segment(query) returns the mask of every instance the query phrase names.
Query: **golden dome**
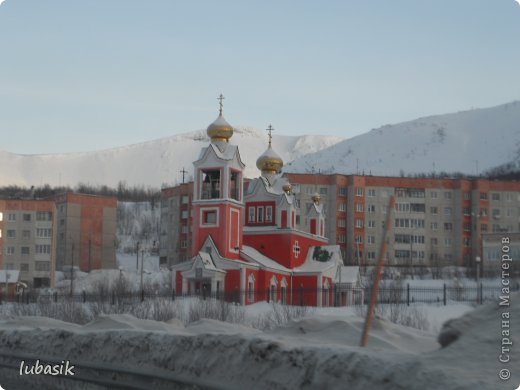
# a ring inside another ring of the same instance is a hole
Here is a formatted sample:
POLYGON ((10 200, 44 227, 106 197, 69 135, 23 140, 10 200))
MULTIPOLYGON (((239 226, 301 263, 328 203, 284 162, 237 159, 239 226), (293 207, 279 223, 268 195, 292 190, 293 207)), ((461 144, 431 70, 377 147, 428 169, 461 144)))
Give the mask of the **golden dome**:
POLYGON ((292 189, 292 187, 290 183, 283 185, 283 187, 282 188, 285 193, 290 194, 292 189))
POLYGON ((313 202, 318 205, 319 203, 320 205, 321 196, 317 193, 315 193, 312 197, 313 202))
POLYGON ((224 118, 221 113, 220 113, 217 119, 207 127, 207 134, 211 139, 213 141, 221 141, 228 142, 229 138, 231 138, 233 134, 233 128, 224 118))
POLYGON ((261 173, 270 174, 275 174, 279 172, 283 166, 283 161, 279 155, 269 146, 267 150, 257 159, 256 164, 258 168, 263 172, 261 173))

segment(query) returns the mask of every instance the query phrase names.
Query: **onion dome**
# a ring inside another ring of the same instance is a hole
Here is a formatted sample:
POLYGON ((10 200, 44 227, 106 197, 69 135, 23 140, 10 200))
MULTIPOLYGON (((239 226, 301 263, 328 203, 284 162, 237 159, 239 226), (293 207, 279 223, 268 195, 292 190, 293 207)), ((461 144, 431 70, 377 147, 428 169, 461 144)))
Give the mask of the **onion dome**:
POLYGON ((273 150, 271 145, 272 141, 272 131, 275 131, 270 124, 267 130, 269 137, 268 149, 258 158, 256 164, 258 169, 262 170, 262 175, 270 174, 272 175, 276 174, 280 171, 283 166, 283 161, 281 157, 273 150))
POLYGON ((222 114, 222 110, 223 106, 222 101, 225 97, 221 94, 218 99, 220 102, 219 116, 215 121, 208 126, 207 131, 207 135, 211 138, 212 142, 216 142, 220 141, 227 142, 229 141, 233 134, 233 128, 224 118, 222 114))
POLYGON ((315 193, 312 197, 312 199, 314 203, 314 204, 319 205, 321 200, 321 196, 317 193, 315 193))
POLYGON ((207 130, 207 134, 213 142, 218 141, 222 141, 227 142, 232 137, 233 133, 233 129, 231 125, 227 122, 221 114, 219 114, 218 118, 212 123, 208 126, 207 130))
POLYGON ((292 187, 290 183, 284 184, 282 188, 285 193, 290 194, 292 189, 292 187))
POLYGON ((269 146, 267 150, 257 159, 256 164, 258 168, 262 171, 262 174, 276 174, 280 171, 283 166, 283 161, 281 157, 269 146))

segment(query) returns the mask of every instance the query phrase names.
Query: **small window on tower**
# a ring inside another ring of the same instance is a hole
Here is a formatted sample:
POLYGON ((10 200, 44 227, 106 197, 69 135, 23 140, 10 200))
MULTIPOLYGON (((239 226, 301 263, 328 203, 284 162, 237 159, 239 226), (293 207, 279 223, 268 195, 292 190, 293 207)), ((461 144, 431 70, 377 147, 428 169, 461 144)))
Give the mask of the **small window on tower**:
POLYGON ((248 222, 251 223, 255 223, 256 212, 256 208, 254 207, 249 207, 248 210, 248 222))
POLYGON ((264 207, 258 207, 257 218, 257 222, 259 223, 263 223, 264 221, 264 207))
POLYGON ((214 210, 210 210, 212 211, 203 211, 203 224, 210 225, 212 225, 216 224, 216 220, 217 220, 216 216, 217 212, 214 210))

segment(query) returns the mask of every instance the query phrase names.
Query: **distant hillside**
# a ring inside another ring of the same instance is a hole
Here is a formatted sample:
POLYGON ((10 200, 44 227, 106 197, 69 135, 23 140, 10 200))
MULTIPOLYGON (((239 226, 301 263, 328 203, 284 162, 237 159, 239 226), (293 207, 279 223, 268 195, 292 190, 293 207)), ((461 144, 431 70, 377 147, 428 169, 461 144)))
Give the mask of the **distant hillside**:
MULTIPOLYGON (((187 180, 192 178, 193 161, 197 159, 201 148, 209 143, 204 129, 138 144, 100 151, 81 153, 38 155, 21 155, 0 151, 0 186, 14 185, 29 186, 47 183, 54 186, 74 186, 79 182, 95 185, 107 185, 115 188, 121 180, 130 186, 137 185, 153 186, 157 188, 164 184, 172 185, 182 180, 181 169, 185 168, 188 172, 186 176, 187 180)), ((342 140, 342 138, 316 135, 308 136, 273 136, 274 148, 286 162, 332 145, 342 140)), ((266 132, 249 128, 237 128, 230 142, 240 146, 241 156, 246 165, 245 176, 254 177, 259 175, 255 160, 267 149, 267 137, 266 132)))
POLYGON ((500 166, 512 168, 520 166, 520 101, 495 107, 427 117, 392 125, 387 125, 341 142, 320 151, 302 156, 283 169, 289 172, 310 172, 319 170, 324 173, 336 172, 348 174, 359 173, 378 175, 393 175, 421 173, 459 172, 472 175, 500 166))

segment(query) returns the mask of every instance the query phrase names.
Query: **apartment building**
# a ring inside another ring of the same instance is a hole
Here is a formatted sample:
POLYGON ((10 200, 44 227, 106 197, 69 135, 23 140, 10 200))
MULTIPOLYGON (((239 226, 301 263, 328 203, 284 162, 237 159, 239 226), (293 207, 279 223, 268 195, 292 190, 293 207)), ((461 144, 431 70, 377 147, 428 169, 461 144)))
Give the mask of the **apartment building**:
MULTIPOLYGON (((325 236, 329 238, 329 244, 339 244, 346 265, 374 265, 377 261, 384 234, 390 196, 395 196, 395 203, 385 259, 387 264, 397 266, 415 266, 419 271, 422 267, 463 266, 474 266, 476 256, 483 257, 482 236, 488 233, 520 232, 520 183, 513 181, 499 181, 480 179, 459 179, 384 177, 359 175, 321 174, 301 174, 285 173, 285 177, 291 182, 297 211, 296 227, 305 226, 305 216, 312 205, 314 194, 319 194, 326 218, 325 236)), ((177 243, 192 240, 189 227, 184 229, 185 233, 181 238, 175 228, 164 225, 166 243, 161 241, 162 256, 174 260, 180 257, 179 249, 169 244, 177 238, 177 243)), ((170 219, 175 211, 170 204, 161 218, 170 219)), ((183 196, 190 200, 192 190, 189 186, 184 188, 183 196)), ((190 201, 183 206, 184 215, 190 216, 190 201)), ((189 256, 188 251, 183 251, 183 258, 189 256)), ((175 191, 176 187, 164 191, 175 191)))
POLYGON ((6 271, 19 271, 19 281, 35 288, 48 287, 54 284, 55 256, 55 237, 53 233, 55 226, 55 205, 53 201, 39 200, 0 200, 0 267, 6 271))
POLYGON ((170 266, 186 260, 191 257, 192 238, 192 229, 191 204, 193 196, 193 182, 180 184, 179 186, 163 189, 161 195, 161 214, 160 237, 160 264, 170 266))
POLYGON ((68 193, 55 197, 56 213, 56 233, 57 237, 56 260, 56 270, 68 270, 71 266, 78 267, 81 271, 88 272, 94 269, 109 268, 116 268, 116 238, 117 216, 117 198, 82 194, 68 193))

